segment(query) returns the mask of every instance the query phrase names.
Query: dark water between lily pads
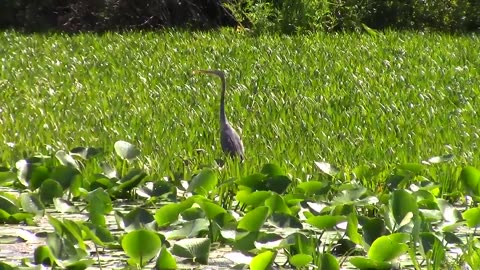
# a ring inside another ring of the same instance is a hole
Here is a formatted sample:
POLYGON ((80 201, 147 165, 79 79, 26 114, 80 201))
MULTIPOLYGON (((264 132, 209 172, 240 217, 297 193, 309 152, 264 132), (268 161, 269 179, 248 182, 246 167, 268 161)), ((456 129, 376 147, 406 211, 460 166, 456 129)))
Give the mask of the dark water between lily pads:
MULTIPOLYGON (((22 260, 26 259, 28 261, 32 261, 35 248, 46 243, 46 232, 53 232, 53 227, 48 221, 47 216, 35 218, 36 226, 32 226, 13 224, 5 224, 0 226, 0 261, 6 262, 12 265, 21 265, 22 260)), ((193 264, 179 257, 176 257, 178 269, 231 269, 237 263, 231 258, 237 256, 243 256, 239 253, 234 251, 228 246, 218 246, 214 243, 210 252, 208 265, 193 264)), ((86 241, 90 249, 90 258, 96 262, 89 269, 118 269, 128 267, 126 262, 128 258, 122 250, 107 249, 99 248, 97 255, 93 243, 86 241)), ((75 213, 61 213, 54 210, 48 210, 47 213, 56 218, 61 220, 65 218, 74 221, 83 221, 87 220, 87 214, 75 213)), ((106 216, 107 225, 113 236, 118 236, 125 232, 123 229, 119 229, 116 222, 113 214, 106 216)), ((134 203, 118 203, 114 202, 114 209, 123 213, 127 213, 139 205, 134 203)), ((340 236, 338 231, 326 232, 322 237, 322 243, 329 243, 336 242, 340 236)), ((413 266, 408 255, 404 255, 398 259, 402 269, 413 269, 413 266)), ((473 233, 465 227, 461 227, 456 235, 464 241, 468 233, 473 233)), ((453 248, 447 251, 450 258, 456 258, 462 254, 462 250, 453 248)), ((357 269, 348 263, 348 258, 337 258, 343 262, 341 269, 357 269)), ((272 228, 272 232, 282 235, 289 234, 293 232, 282 229, 272 228)), ((275 261, 281 265, 286 261, 286 256, 280 252, 275 261)), ((153 261, 145 268, 148 269, 154 267, 153 261)), ((272 269, 289 269, 284 267, 275 267, 272 269)), ((172 245, 175 240, 168 240, 172 245)), ((154 212, 154 208, 150 208, 150 212, 154 212)), ((419 262, 423 259, 419 257, 419 262)))

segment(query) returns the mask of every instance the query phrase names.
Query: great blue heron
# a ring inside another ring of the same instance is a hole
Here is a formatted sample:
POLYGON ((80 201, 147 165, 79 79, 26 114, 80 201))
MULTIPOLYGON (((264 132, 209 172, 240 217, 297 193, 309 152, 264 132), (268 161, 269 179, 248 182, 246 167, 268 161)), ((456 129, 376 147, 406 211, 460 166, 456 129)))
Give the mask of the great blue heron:
POLYGON ((217 76, 221 79, 222 87, 221 91, 220 112, 220 139, 223 152, 233 157, 239 157, 243 162, 244 158, 244 147, 241 139, 237 132, 234 130, 228 121, 225 114, 225 96, 226 84, 225 75, 223 71, 217 70, 194 70, 193 74, 203 73, 217 76))

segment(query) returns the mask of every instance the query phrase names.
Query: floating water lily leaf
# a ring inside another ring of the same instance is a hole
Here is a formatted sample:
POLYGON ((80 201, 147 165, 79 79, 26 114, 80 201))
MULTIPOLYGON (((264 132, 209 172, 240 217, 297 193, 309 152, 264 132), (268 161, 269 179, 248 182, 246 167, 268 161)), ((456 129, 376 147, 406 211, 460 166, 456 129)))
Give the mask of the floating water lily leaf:
POLYGON ((54 262, 56 261, 55 258, 49 248, 50 247, 43 245, 45 246, 38 246, 34 251, 34 257, 33 261, 34 263, 39 265, 41 264, 49 266, 53 266, 54 262))
POLYGON ((177 221, 178 219, 179 214, 185 210, 191 207, 193 203, 191 200, 187 200, 180 203, 172 204, 165 205, 158 209, 155 214, 155 219, 157 223, 158 226, 161 227, 167 226, 173 222, 177 221))
POLYGON ((13 200, 8 198, 8 197, 1 195, 0 198, 0 209, 4 211, 9 214, 13 214, 19 212, 19 208, 17 207, 15 202, 13 200))
POLYGON ((47 179, 41 184, 39 192, 41 201, 45 204, 49 204, 53 203, 53 198, 60 197, 63 195, 63 190, 62 186, 58 182, 51 179, 47 179))
MULTIPOLYGON (((250 231, 252 232, 246 231, 236 231, 235 237, 234 248, 234 249, 242 251, 250 251, 256 248, 255 245, 255 241, 257 240, 260 233, 259 231, 250 231)), ((225 235, 222 231, 222 236, 225 235)), ((227 240, 228 238, 224 236, 227 240)))
POLYGON ((93 223, 86 222, 80 225, 82 229, 87 235, 89 239, 90 239, 97 245, 105 247, 109 247, 112 246, 112 245, 115 240, 110 231, 106 227, 93 224, 93 223))
POLYGON ((303 182, 297 185, 297 188, 301 189, 307 196, 316 195, 320 195, 327 191, 324 189, 329 186, 325 183, 318 181, 306 181, 308 182, 303 182))
POLYGON ((367 258, 361 257, 352 257, 349 261, 352 265, 356 267, 360 270, 390 270, 392 269, 392 265, 390 263, 386 262, 378 261, 367 258))
POLYGON ((177 266, 175 258, 172 255, 166 248, 167 247, 163 246, 157 259, 155 267, 156 270, 168 270, 177 269, 177 266))
POLYGON ((153 182, 146 182, 143 186, 136 189, 136 194, 140 196, 148 199, 152 197, 162 197, 167 195, 171 195, 172 199, 176 198, 176 187, 167 181, 161 180, 153 182))
POLYGON ((246 230, 250 232, 259 231, 262 226, 265 222, 267 218, 268 214, 269 208, 264 206, 260 206, 250 211, 238 222, 237 229, 242 229, 246 230))
POLYGON ((358 221, 357 217, 355 213, 350 213, 347 218, 348 218, 347 228, 346 233, 350 240, 356 244, 359 244, 359 246, 362 242, 362 238, 360 234, 358 232, 358 221))
POLYGON ((168 231, 165 235, 167 239, 171 239, 173 240, 187 238, 193 238, 198 237, 201 232, 208 232, 209 228, 209 222, 205 219, 196 219, 182 224, 182 227, 176 230, 168 231))
POLYGON ((271 196, 272 193, 269 191, 257 191, 251 192, 248 190, 242 190, 238 191, 235 197, 238 202, 249 206, 256 207, 264 203, 267 198, 271 196))
POLYGON ((476 196, 480 196, 480 171, 474 167, 470 166, 465 166, 462 170, 459 177, 461 181, 466 192, 472 195, 476 196))
POLYGON ((218 182, 218 180, 217 176, 212 169, 204 169, 192 179, 187 189, 187 192, 194 192, 201 195, 207 195, 209 191, 213 190, 216 186, 218 182))
POLYGON ((273 213, 270 218, 269 222, 278 227, 283 228, 294 228, 303 229, 303 226, 299 219, 289 214, 283 213, 273 213))
POLYGON ((123 159, 131 161, 138 157, 140 154, 140 150, 134 145, 130 143, 125 141, 120 140, 116 142, 115 142, 114 146, 115 152, 116 150, 117 155, 123 159))
POLYGON ((128 192, 139 185, 141 182, 147 175, 144 171, 140 169, 135 168, 130 170, 129 170, 127 174, 119 180, 120 185, 116 187, 115 188, 116 193, 120 194, 128 192))
POLYGON ((77 207, 72 203, 68 201, 61 198, 54 198, 53 201, 56 210, 62 213, 78 213, 79 211, 77 207))
POLYGON ((315 165, 323 172, 328 175, 333 176, 339 173, 340 171, 338 168, 326 162, 320 162, 314 161, 315 165))
POLYGON ((281 175, 277 175, 273 176, 270 176, 264 180, 264 189, 268 190, 273 191, 279 194, 283 194, 291 183, 291 181, 287 176, 281 175))
POLYGON ((28 185, 28 188, 32 191, 33 191, 40 187, 44 180, 48 179, 49 175, 49 173, 48 169, 44 166, 32 166, 31 173, 28 185))
POLYGON ((176 242, 172 248, 172 254, 181 257, 191 259, 196 262, 203 264, 208 264, 208 260, 210 249, 210 245, 211 243, 209 238, 189 238, 187 239, 183 239, 176 242))
POLYGON ((152 214, 146 210, 142 208, 137 207, 128 213, 123 217, 123 225, 125 229, 126 233, 134 230, 142 229, 146 229, 155 230, 155 220, 152 214))
POLYGON ((69 188, 76 177, 82 177, 79 175, 79 171, 71 167, 66 166, 62 165, 59 165, 54 168, 50 176, 51 178, 61 184, 62 188, 65 189, 69 188))
POLYGON ((105 215, 113 210, 111 199, 109 195, 106 191, 101 188, 98 188, 89 192, 85 199, 87 202, 87 209, 89 213, 89 217, 92 222, 98 225, 105 225, 105 215))
POLYGON ((265 251, 253 257, 253 258, 249 265, 251 270, 265 270, 270 269, 277 254, 277 252, 275 251, 265 251))
POLYGON ((271 176, 284 175, 284 172, 281 167, 277 166, 279 165, 268 163, 270 164, 265 164, 262 168, 261 173, 267 175, 267 176, 271 176))
POLYGON ((313 258, 311 255, 305 254, 295 254, 289 258, 289 263, 294 267, 298 269, 299 268, 303 268, 307 266, 308 264, 312 262, 313 258))
POLYGON ((31 213, 36 215, 39 216, 43 216, 45 209, 44 205, 42 203, 39 198, 38 194, 28 193, 22 193, 19 198, 21 206, 25 212, 31 213))
POLYGON ((273 193, 269 198, 265 200, 265 204, 269 209, 269 213, 276 213, 274 212, 280 213, 291 214, 291 212, 281 196, 276 193, 273 193))
POLYGON ((62 150, 58 150, 55 155, 58 160, 59 160, 61 164, 65 166, 69 166, 76 169, 76 170, 80 170, 79 164, 77 162, 74 158, 64 151, 62 150))
POLYGON ((214 203, 207 201, 197 201, 201 208, 205 213, 205 214, 209 220, 211 220, 223 213, 227 213, 227 211, 222 207, 214 203))
POLYGON ((134 263, 143 266, 147 264, 149 260, 155 257, 161 249, 162 245, 160 237, 155 232, 148 230, 142 229, 127 233, 122 239, 121 243, 122 247, 125 252, 127 256, 129 256, 134 263))
POLYGON ((374 241, 371 246, 368 252, 368 258, 377 261, 387 262, 392 260, 402 255, 407 252, 409 247, 404 243, 410 239, 409 234, 403 233, 395 233, 385 236, 381 236, 374 241))
POLYGON ((392 192, 390 199, 390 206, 394 219, 397 224, 401 224, 404 219, 410 211, 414 216, 418 214, 418 206, 415 198, 410 193, 403 189, 399 189, 392 192))
POLYGON ((337 225, 338 224, 347 220, 347 217, 343 216, 330 216, 324 215, 322 216, 313 216, 307 219, 307 223, 321 230, 325 230, 330 229, 337 225))
POLYGON ((318 268, 316 269, 323 270, 336 270, 340 269, 340 267, 338 262, 336 258, 332 254, 328 253, 321 253, 323 254, 319 254, 319 261, 318 268))
POLYGON ((466 221, 468 227, 473 228, 480 226, 480 207, 475 207, 477 208, 472 208, 465 211, 464 211, 462 215, 463 217, 466 221))
POLYGON ((70 150, 71 155, 76 155, 86 160, 87 160, 103 152, 103 148, 84 147, 76 147, 70 150))

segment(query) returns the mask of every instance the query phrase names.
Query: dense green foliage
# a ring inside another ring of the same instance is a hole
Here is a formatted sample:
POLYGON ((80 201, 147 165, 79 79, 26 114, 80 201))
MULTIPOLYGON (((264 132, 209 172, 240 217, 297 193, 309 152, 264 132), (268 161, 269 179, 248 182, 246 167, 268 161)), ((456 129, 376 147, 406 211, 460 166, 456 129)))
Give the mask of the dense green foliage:
POLYGON ((257 171, 262 163, 274 162, 284 166, 302 180, 313 173, 313 160, 324 160, 342 167, 352 167, 373 163, 381 167, 400 162, 418 162, 437 155, 454 154, 457 163, 478 166, 478 119, 475 100, 479 92, 479 37, 474 35, 459 37, 397 33, 376 36, 339 34, 296 37, 263 36, 255 39, 238 33, 151 33, 119 35, 115 34, 70 36, 44 35, 22 36, 9 31, 1 35, 2 69, 0 76, 0 91, 5 102, 1 108, 0 157, 3 164, 12 164, 22 157, 36 153, 46 154, 81 146, 101 147, 112 153, 112 140, 127 140, 139 146, 147 169, 158 175, 177 175, 222 157, 218 133, 219 81, 213 78, 192 76, 191 71, 198 68, 219 68, 228 71, 227 114, 234 127, 241 127, 247 158, 243 173, 257 171))
POLYGON ((37 1, 21 0, 2 0, 0 4, 0 28, 14 27, 30 31, 54 30, 75 31, 93 30, 94 31, 134 29, 155 29, 167 27, 210 28, 212 27, 241 25, 247 26, 257 32, 273 32, 290 34, 311 31, 357 30, 362 28, 362 23, 374 28, 417 29, 430 29, 444 31, 478 31, 480 27, 480 2, 476 0, 465 0, 407 1, 396 0, 392 1, 376 0, 363 1, 355 0, 235 0, 198 0, 194 1, 164 0, 155 1, 147 0, 138 1, 122 0, 70 0, 66 1, 52 0, 37 1))
MULTIPOLYGON (((14 32, 3 32, 0 39, 1 61, 0 92, 4 101, 0 109, 0 223, 36 226, 17 228, 13 237, 5 230, 0 253, 23 241, 36 243, 28 257, 6 259, 24 266, 42 265, 73 269, 85 269, 89 267, 154 267, 158 269, 189 268, 193 265, 217 265, 211 254, 223 246, 229 248, 220 256, 229 260, 226 266, 264 270, 273 265, 289 268, 313 267, 334 270, 349 264, 361 269, 390 269, 399 265, 422 269, 459 269, 480 265, 480 250, 472 229, 480 224, 480 207, 466 203, 465 194, 477 204, 480 200, 480 163, 478 158, 477 99, 479 89, 478 35, 457 36, 387 32, 382 34, 369 29, 367 34, 348 34, 296 36, 252 36, 227 30, 219 33, 141 33, 67 36, 63 35, 20 35, 14 32), (228 159, 223 165, 218 135, 219 81, 208 77, 193 77, 191 71, 200 68, 217 68, 228 70, 227 114, 233 125, 241 127, 246 149, 246 162, 228 159)), ((1 263, 2 268, 13 269, 7 263, 1 263)))

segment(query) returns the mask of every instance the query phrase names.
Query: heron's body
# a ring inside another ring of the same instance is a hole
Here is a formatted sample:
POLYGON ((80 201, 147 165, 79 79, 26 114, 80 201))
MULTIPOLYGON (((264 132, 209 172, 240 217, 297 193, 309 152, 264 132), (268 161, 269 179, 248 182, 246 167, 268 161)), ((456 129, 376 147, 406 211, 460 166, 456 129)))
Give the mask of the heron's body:
POLYGON ((244 147, 241 139, 237 132, 233 128, 228 121, 225 114, 225 98, 226 82, 224 72, 217 70, 197 70, 193 73, 202 73, 214 75, 220 77, 222 85, 221 99, 220 104, 220 139, 223 152, 233 157, 239 157, 242 161, 244 158, 244 147))

